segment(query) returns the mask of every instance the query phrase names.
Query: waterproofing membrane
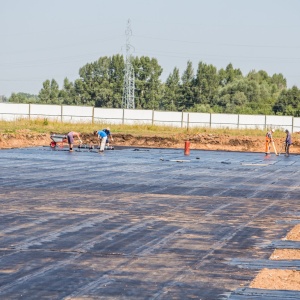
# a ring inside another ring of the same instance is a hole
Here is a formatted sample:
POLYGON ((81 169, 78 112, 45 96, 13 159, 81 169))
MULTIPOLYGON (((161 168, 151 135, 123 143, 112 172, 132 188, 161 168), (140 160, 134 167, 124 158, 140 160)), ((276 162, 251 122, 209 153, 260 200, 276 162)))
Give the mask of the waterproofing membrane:
MULTIPOLYGON (((253 299, 242 297, 239 288, 248 285, 255 276, 253 268, 240 268, 238 264, 228 263, 234 260, 253 259, 253 265, 268 259, 274 248, 266 246, 281 239, 299 220, 300 178, 299 174, 300 156, 266 156, 261 153, 216 152, 191 150, 190 156, 184 156, 183 149, 135 149, 125 148, 106 151, 102 154, 84 148, 70 153, 64 149, 51 150, 47 147, 40 148, 1 150, 0 155, 0 299, 203 299, 253 299)), ((288 299, 292 292, 284 291, 278 299, 288 299)))
POLYGON ((290 269, 295 270, 300 270, 300 260, 281 260, 275 261, 277 260, 261 259, 262 260, 256 259, 233 259, 230 263, 237 266, 241 268, 247 268, 256 269, 260 270, 264 268, 275 269, 282 269, 286 270, 290 269))
POLYGON ((300 249, 300 242, 295 241, 283 240, 274 240, 276 241, 272 241, 267 247, 275 249, 300 249))
POLYGON ((280 300, 284 299, 285 300, 291 300, 300 299, 300 292, 296 291, 276 291, 259 289, 243 288, 242 289, 238 289, 231 295, 230 299, 233 300, 250 300, 254 299, 265 300, 269 300, 273 299, 280 300))

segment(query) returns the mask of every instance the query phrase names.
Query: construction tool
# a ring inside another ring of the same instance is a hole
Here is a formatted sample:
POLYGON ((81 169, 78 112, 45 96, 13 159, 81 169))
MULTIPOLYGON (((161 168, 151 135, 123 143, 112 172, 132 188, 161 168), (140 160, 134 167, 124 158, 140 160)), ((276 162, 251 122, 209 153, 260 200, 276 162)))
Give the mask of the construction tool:
POLYGON ((67 135, 56 134, 52 134, 50 137, 52 141, 51 140, 50 147, 52 148, 56 148, 54 147, 58 146, 63 149, 64 143, 68 143, 67 136, 67 135))
POLYGON ((189 162, 192 160, 184 160, 176 159, 178 160, 174 159, 168 160, 169 159, 160 158, 161 161, 165 161, 176 162, 184 163, 182 162, 189 162))
MULTIPOLYGON (((79 147, 77 148, 82 149, 88 149, 90 150, 95 149, 99 149, 99 146, 91 144, 90 145, 86 144, 79 143, 81 144, 77 146, 79 147)), ((114 146, 105 146, 105 150, 114 150, 114 146)))
POLYGON ((277 157, 278 155, 275 145, 274 141, 272 141, 272 145, 274 149, 274 151, 276 155, 277 157))

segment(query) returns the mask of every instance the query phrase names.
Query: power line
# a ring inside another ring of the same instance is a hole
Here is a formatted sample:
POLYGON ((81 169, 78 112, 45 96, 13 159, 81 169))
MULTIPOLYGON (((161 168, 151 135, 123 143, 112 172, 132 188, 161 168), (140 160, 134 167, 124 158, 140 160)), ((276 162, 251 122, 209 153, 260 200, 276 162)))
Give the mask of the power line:
POLYGON ((272 49, 276 48, 295 49, 299 49, 300 47, 300 46, 296 46, 276 45, 259 45, 245 44, 241 44, 215 43, 203 43, 203 41, 180 40, 164 38, 160 38, 151 36, 137 35, 133 35, 133 37, 157 40, 169 42, 183 43, 190 44, 199 44, 204 45, 202 44, 216 46, 236 47, 240 47, 259 48, 272 48, 272 49))

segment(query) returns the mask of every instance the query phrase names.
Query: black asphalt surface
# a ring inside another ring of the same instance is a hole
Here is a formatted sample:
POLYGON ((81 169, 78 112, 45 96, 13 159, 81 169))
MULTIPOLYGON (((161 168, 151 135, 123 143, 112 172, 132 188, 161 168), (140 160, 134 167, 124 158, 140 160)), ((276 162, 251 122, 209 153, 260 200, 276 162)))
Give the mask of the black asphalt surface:
MULTIPOLYGON (((300 156, 266 156, 262 153, 249 153, 202 151, 191 150, 190 156, 184 156, 183 149, 152 149, 116 148, 101 154, 83 149, 69 153, 66 149, 52 150, 46 146, 39 148, 0 150, 0 299, 203 299, 298 299, 299 293, 283 291, 278 292, 250 289, 249 285, 261 268, 266 266, 276 268, 276 263, 267 261, 284 236, 300 221, 300 156)), ((282 266, 292 267, 290 263, 283 261, 282 266)))

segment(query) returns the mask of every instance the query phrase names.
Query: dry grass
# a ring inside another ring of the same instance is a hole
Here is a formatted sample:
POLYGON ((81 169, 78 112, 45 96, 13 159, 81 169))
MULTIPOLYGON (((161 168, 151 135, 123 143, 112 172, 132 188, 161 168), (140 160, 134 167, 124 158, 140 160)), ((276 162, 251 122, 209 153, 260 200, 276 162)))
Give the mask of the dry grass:
MULTIPOLYGON (((64 134, 70 131, 77 131, 83 133, 89 133, 109 126, 113 134, 114 133, 131 134, 135 136, 147 136, 154 135, 162 137, 183 134, 189 134, 193 135, 198 134, 212 134, 217 135, 240 136, 265 136, 266 132, 264 130, 254 129, 234 129, 224 128, 220 129, 212 128, 191 128, 187 130, 186 128, 180 128, 169 126, 143 125, 144 124, 128 125, 117 124, 97 123, 93 124, 87 123, 64 123, 56 121, 50 121, 46 119, 36 119, 32 120, 24 119, 19 119, 14 121, 0 121, 0 133, 16 133, 17 131, 26 129, 38 133, 56 133, 64 134)), ((273 137, 283 137, 285 134, 281 131, 276 131, 273 137)))

